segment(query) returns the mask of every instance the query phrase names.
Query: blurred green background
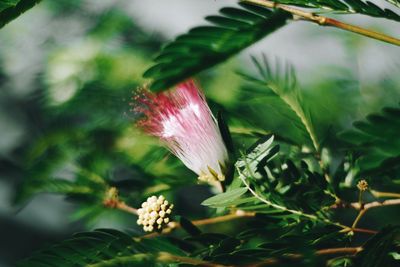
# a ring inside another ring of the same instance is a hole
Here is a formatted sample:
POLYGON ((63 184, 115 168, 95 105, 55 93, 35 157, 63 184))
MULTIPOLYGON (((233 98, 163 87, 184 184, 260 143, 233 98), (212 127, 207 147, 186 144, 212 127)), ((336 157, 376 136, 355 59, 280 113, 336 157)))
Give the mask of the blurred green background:
MULTIPOLYGON (((163 44, 192 27, 204 23, 202 18, 206 15, 215 14, 220 7, 234 5, 233 1, 196 0, 150 1, 45 0, 0 31, 0 266, 11 266, 15 260, 29 255, 32 250, 66 237, 74 232, 107 226, 136 232, 135 218, 118 211, 104 209, 101 205, 102 195, 111 186, 117 186, 127 202, 134 206, 140 204, 145 196, 155 193, 164 193, 178 204, 177 210, 182 214, 198 217, 207 213, 198 204, 211 193, 207 186, 196 186, 196 176, 185 168, 153 139, 141 135, 133 126, 135 116, 129 109, 132 91, 145 82, 141 76, 163 44), (42 191, 66 193, 68 197, 49 193, 35 194, 42 191), (51 183, 55 178, 66 183, 51 183)), ((200 74, 197 78, 204 89, 214 111, 223 109, 229 120, 237 146, 244 149, 255 137, 246 134, 248 129, 273 132, 306 146, 311 144, 300 124, 291 122, 296 120, 294 114, 275 96, 246 82, 237 72, 253 73, 255 69, 251 63, 250 56, 260 57, 263 52, 272 62, 280 61, 293 63, 303 96, 312 115, 317 135, 327 147, 336 148, 336 133, 351 126, 351 122, 383 107, 398 105, 400 98, 400 55, 398 47, 332 29, 326 29, 300 22, 285 27, 223 65, 200 74)), ((343 19, 399 36, 400 30, 394 22, 352 15, 343 19)))

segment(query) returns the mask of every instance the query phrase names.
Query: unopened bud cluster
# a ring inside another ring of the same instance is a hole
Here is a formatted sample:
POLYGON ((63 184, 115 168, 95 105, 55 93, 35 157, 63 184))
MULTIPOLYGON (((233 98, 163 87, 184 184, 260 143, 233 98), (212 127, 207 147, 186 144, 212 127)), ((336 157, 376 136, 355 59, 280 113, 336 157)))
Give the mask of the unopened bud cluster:
POLYGON ((366 180, 360 180, 357 184, 357 186, 359 190, 364 192, 365 191, 368 189, 368 184, 366 180))
POLYGON ((169 204, 169 203, 161 194, 158 198, 155 196, 149 197, 146 202, 142 203, 141 208, 138 209, 138 215, 139 217, 137 221, 137 225, 143 225, 144 231, 149 232, 162 229, 163 226, 169 223, 170 219, 169 217, 171 213, 173 208, 173 204, 169 204))

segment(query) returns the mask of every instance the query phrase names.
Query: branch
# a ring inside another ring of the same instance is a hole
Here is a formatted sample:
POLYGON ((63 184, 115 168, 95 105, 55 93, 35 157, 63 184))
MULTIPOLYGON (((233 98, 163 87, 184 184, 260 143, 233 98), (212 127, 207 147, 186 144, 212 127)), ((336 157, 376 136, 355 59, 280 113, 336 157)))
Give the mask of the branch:
POLYGON ((378 231, 373 230, 369 229, 359 228, 352 228, 351 231, 356 232, 369 234, 374 235, 378 233, 378 231))
POLYGON ((364 209, 367 210, 373 208, 385 206, 398 205, 400 205, 400 199, 389 199, 382 202, 377 201, 364 204, 364 209))
POLYGON ((356 228, 357 224, 369 209, 380 207, 396 205, 400 205, 400 199, 390 199, 382 202, 376 201, 364 204, 360 202, 346 203, 337 203, 330 207, 334 209, 341 208, 353 208, 360 211, 359 212, 353 224, 351 230, 354 231, 358 230, 358 232, 373 233, 372 231, 373 230, 356 228))
POLYGON ((279 205, 268 200, 264 198, 255 192, 250 186, 242 172, 239 167, 236 167, 237 171, 238 171, 239 177, 242 181, 243 183, 252 195, 262 202, 270 206, 279 210, 285 211, 303 217, 316 221, 318 221, 323 222, 327 224, 334 225, 343 229, 349 229, 349 227, 340 223, 331 221, 329 219, 321 218, 313 214, 304 213, 304 212, 297 210, 290 209, 284 206, 279 205))
POLYGON ((277 3, 273 1, 265 0, 243 0, 241 1, 265 7, 280 9, 288 12, 292 14, 294 18, 298 17, 304 20, 312 22, 322 26, 328 26, 337 28, 355 33, 388 43, 395 45, 400 46, 400 39, 395 38, 381 33, 366 29, 353 25, 346 23, 330 18, 318 15, 285 5, 277 3))
POLYGON ((194 258, 179 256, 174 255, 166 252, 160 252, 157 257, 157 262, 162 262, 167 263, 175 262, 184 263, 192 265, 210 267, 224 267, 228 265, 223 265, 210 262, 194 258))
POLYGON ((135 215, 138 215, 137 209, 134 208, 127 205, 126 204, 125 202, 117 202, 115 208, 122 210, 135 215))
MULTIPOLYGON (((191 221, 193 225, 198 226, 208 225, 213 224, 229 221, 241 218, 252 217, 253 217, 257 214, 254 212, 246 212, 239 210, 238 210, 234 213, 216 217, 197 220, 191 221)), ((161 233, 153 232, 142 237, 145 238, 149 238, 157 236, 163 234, 167 234, 171 232, 176 229, 178 229, 182 227, 179 222, 170 222, 167 227, 163 229, 161 233)))
POLYGON ((375 197, 378 198, 391 197, 396 198, 400 198, 400 193, 387 192, 383 192, 372 190, 370 190, 371 194, 375 197))
POLYGON ((357 202, 349 203, 342 203, 344 202, 337 203, 331 206, 332 209, 345 208, 353 208, 357 210, 365 209, 366 210, 373 208, 381 207, 385 206, 400 205, 400 199, 389 199, 382 202, 376 201, 364 204, 365 205, 359 205, 361 204, 357 202))

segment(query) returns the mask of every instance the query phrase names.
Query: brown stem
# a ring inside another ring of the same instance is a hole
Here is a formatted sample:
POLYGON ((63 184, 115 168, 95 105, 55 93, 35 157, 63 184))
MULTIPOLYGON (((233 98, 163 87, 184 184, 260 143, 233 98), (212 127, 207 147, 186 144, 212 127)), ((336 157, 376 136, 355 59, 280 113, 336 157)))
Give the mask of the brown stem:
POLYGON ((356 227, 358 223, 362 217, 366 212, 368 210, 364 209, 361 209, 358 214, 352 225, 352 229, 356 228, 356 227))
POLYGON ((359 212, 350 230, 354 231, 355 232, 361 232, 373 234, 376 234, 376 232, 372 230, 359 228, 355 228, 360 220, 365 214, 369 209, 380 207, 396 205, 400 205, 400 199, 389 199, 382 202, 376 201, 364 204, 359 201, 360 202, 346 203, 339 202, 330 207, 334 209, 341 208, 353 208, 357 210, 359 210, 359 212))
POLYGON ((157 257, 157 261, 166 263, 167 262, 176 262, 189 264, 198 266, 213 267, 225 267, 228 265, 224 265, 213 263, 206 261, 194 258, 185 257, 181 256, 177 256, 166 252, 160 252, 157 257))
POLYGON ((344 247, 342 248, 335 248, 323 249, 316 251, 316 255, 320 255, 345 254, 347 255, 352 254, 350 255, 356 254, 362 251, 362 247, 344 247))
MULTIPOLYGON (((252 212, 246 212, 239 210, 238 210, 234 213, 216 217, 197 220, 192 221, 193 224, 197 226, 201 226, 206 225, 219 223, 228 221, 241 218, 250 217, 254 217, 256 213, 252 212)), ((181 227, 180 223, 176 222, 170 222, 167 227, 163 229, 161 233, 154 232, 143 236, 143 238, 151 238, 157 236, 161 234, 168 234, 174 230, 177 229, 181 228, 181 227)))
POLYGON ((353 208, 358 210, 363 209, 367 210, 373 208, 379 207, 396 205, 400 205, 400 199, 389 199, 382 202, 376 201, 364 204, 362 209, 362 205, 359 205, 361 204, 357 202, 349 203, 342 203, 344 202, 337 203, 331 206, 332 209, 343 208, 353 208))
POLYGON ((298 17, 304 20, 316 23, 322 26, 328 26, 337 28, 355 33, 388 43, 395 45, 400 46, 400 39, 395 38, 381 33, 366 29, 353 25, 346 23, 330 18, 318 15, 295 8, 290 6, 277 3, 273 1, 263 0, 241 0, 244 2, 250 3, 261 6, 270 8, 274 8, 284 10, 294 15, 294 17, 298 17))
POLYGON ((371 234, 373 235, 378 233, 378 231, 373 230, 369 229, 359 228, 352 228, 351 230, 354 232, 358 232, 362 233, 371 234))
POLYGON ((389 199, 382 202, 377 201, 364 204, 364 209, 367 210, 373 208, 385 206, 398 205, 400 205, 400 199, 389 199))
POLYGON ((371 194, 375 197, 378 198, 387 197, 400 198, 400 193, 388 192, 383 192, 372 190, 370 190, 371 194))
POLYGON ((209 218, 198 220, 196 220, 192 221, 193 224, 197 226, 219 223, 236 219, 244 217, 254 217, 256 213, 252 212, 244 212, 239 210, 235 213, 229 214, 217 217, 209 218))
POLYGON ((127 203, 118 201, 115 206, 115 208, 122 210, 135 215, 138 215, 137 209, 134 208, 127 205, 125 204, 127 203))

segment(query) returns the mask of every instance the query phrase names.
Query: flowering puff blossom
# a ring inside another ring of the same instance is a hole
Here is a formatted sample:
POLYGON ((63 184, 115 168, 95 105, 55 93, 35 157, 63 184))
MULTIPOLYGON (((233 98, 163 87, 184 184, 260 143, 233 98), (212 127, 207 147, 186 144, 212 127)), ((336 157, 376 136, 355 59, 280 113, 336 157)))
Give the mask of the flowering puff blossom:
POLYGON ((134 97, 134 111, 142 114, 143 118, 136 124, 147 133, 157 137, 164 142, 171 152, 179 158, 186 166, 197 174, 200 180, 211 183, 225 180, 226 164, 228 160, 228 154, 215 118, 207 104, 204 95, 196 85, 193 80, 189 80, 178 85, 175 89, 155 94, 144 89, 134 97))
POLYGON ((160 195, 159 197, 155 196, 150 196, 152 197, 147 198, 147 201, 143 202, 141 206, 137 211, 138 215, 137 225, 143 225, 143 231, 150 232, 154 230, 159 230, 161 229, 170 222, 170 215, 174 206, 174 205, 169 203, 164 197, 165 196, 160 195))

